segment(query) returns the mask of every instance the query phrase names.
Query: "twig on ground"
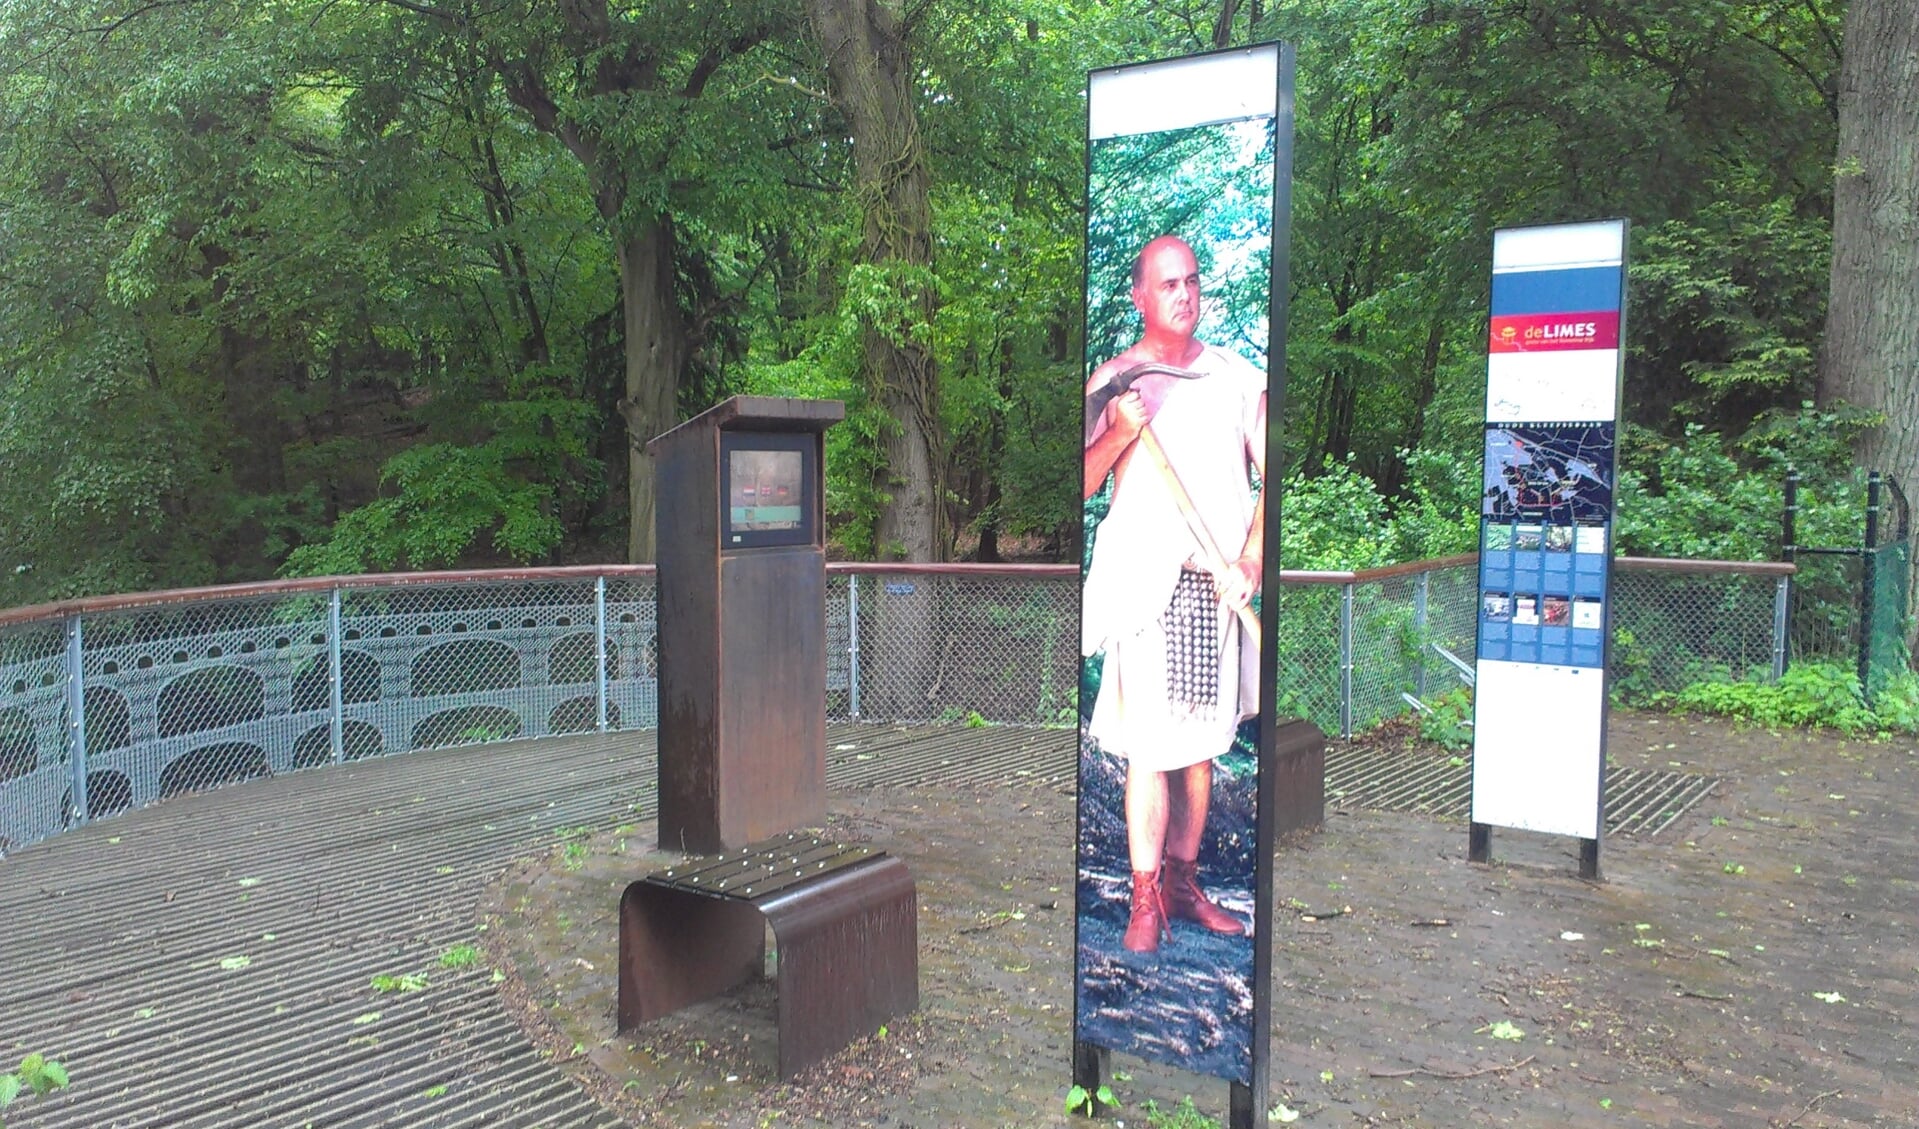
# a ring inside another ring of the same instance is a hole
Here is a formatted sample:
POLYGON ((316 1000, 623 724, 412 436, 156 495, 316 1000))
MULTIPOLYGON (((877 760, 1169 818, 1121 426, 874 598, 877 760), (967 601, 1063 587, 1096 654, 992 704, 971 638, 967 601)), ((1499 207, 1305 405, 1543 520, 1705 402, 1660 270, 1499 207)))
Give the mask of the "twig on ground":
POLYGON ((1352 907, 1348 905, 1327 910, 1314 910, 1302 907, 1298 909, 1298 916, 1301 921, 1308 922, 1322 921, 1349 915, 1354 912, 1352 907))
POLYGON ((1684 998, 1692 998, 1720 1002, 1727 1001, 1735 998, 1730 994, 1719 994, 1693 990, 1681 985, 1675 985, 1677 996, 1684 998))
POLYGON ((1530 1055, 1510 1064, 1492 1066, 1465 1072, 1436 1071, 1424 1068, 1414 1068, 1402 1070, 1369 1070, 1369 1077, 1383 1079, 1408 1077, 1417 1075, 1447 1080, 1463 1080, 1493 1074, 1503 1074, 1519 1069, 1533 1062, 1537 1055, 1530 1055))
POLYGON ((1000 927, 1012 921, 1025 919, 1023 913, 1012 911, 1000 911, 984 917, 979 923, 972 926, 959 928, 955 931, 960 934, 971 934, 983 932, 1000 927))
POLYGON ((1789 1120, 1781 1121, 1775 1118, 1769 1120, 1769 1124, 1778 1129, 1790 1129, 1797 1125, 1821 1103, 1825 1100, 1839 1095, 1842 1091, 1836 1089, 1820 1093, 1813 1097, 1800 1112, 1789 1120))

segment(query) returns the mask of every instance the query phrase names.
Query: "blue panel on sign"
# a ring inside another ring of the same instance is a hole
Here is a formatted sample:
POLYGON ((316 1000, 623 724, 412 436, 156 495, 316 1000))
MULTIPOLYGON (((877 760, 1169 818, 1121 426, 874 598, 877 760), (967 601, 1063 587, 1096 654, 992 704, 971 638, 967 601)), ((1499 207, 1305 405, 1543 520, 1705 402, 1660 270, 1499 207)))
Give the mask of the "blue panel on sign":
POLYGON ((1572 586, 1572 595, 1604 598, 1605 593, 1605 577, 1603 573, 1592 573, 1581 570, 1575 574, 1572 586))
POLYGON ((884 585, 885 592, 890 595, 909 595, 914 593, 916 589, 912 582, 889 582, 884 585))
POLYGON ((1523 271, 1493 274, 1490 312, 1492 316, 1609 311, 1621 308, 1621 267, 1610 266, 1559 270, 1523 271))
POLYGON ((1576 643, 1572 649, 1570 664, 1584 667, 1597 668, 1602 667, 1601 648, 1596 645, 1592 646, 1581 646, 1576 643))

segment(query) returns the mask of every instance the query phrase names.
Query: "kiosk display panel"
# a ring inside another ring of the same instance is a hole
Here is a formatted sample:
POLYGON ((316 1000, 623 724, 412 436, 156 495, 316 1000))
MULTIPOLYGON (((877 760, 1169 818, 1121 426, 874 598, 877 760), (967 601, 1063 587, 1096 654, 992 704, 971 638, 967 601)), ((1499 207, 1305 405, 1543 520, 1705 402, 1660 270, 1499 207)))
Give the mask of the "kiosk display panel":
POLYGON ((818 540, 818 468, 814 453, 816 437, 804 434, 766 434, 750 432, 724 432, 721 436, 721 549, 815 544, 818 540))

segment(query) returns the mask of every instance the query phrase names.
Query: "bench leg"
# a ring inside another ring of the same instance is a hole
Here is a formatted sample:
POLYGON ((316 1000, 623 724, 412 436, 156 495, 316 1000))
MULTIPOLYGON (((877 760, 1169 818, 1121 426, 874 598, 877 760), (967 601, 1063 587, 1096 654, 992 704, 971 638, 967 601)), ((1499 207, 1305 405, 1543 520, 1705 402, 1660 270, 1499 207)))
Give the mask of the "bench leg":
POLYGON ((751 904, 682 892, 641 881, 628 885, 621 900, 619 937, 618 1028, 622 1032, 639 1023, 655 1019, 759 977, 763 973, 765 924, 759 911, 751 904))
POLYGON ((887 1020, 918 1008, 916 887, 904 862, 889 856, 845 870, 819 882, 768 897, 760 906, 777 941, 778 1060, 781 1078, 788 1078, 876 1029, 887 1020))

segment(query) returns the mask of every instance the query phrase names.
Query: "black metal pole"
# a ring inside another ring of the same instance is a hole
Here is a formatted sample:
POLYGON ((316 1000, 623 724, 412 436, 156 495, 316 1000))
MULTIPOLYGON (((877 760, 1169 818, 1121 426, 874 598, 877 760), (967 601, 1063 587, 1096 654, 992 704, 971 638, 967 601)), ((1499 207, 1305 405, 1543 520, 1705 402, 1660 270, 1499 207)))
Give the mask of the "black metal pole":
POLYGON ((1788 564, 1795 560, 1798 547, 1796 541, 1796 518, 1798 507, 1798 490, 1802 475, 1795 469, 1789 469, 1786 475, 1784 487, 1784 503, 1782 515, 1782 556, 1788 564))
POLYGON ((1871 707, 1872 691, 1870 680, 1873 622, 1875 606, 1876 558, 1882 486, 1882 475, 1874 470, 1869 474, 1865 521, 1858 644, 1858 674, 1863 700, 1871 707))
POLYGON ((1072 1046, 1072 1067, 1073 1083, 1086 1093, 1088 1100, 1077 1112, 1096 1117, 1106 1112, 1106 1106, 1097 1097, 1110 1073, 1110 1053, 1108 1049, 1091 1043, 1075 1040, 1072 1046))

